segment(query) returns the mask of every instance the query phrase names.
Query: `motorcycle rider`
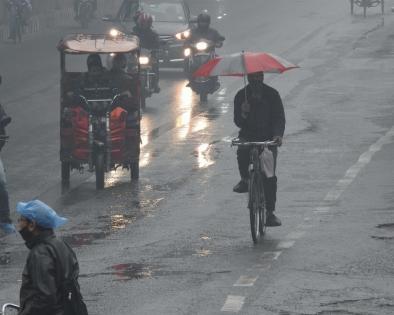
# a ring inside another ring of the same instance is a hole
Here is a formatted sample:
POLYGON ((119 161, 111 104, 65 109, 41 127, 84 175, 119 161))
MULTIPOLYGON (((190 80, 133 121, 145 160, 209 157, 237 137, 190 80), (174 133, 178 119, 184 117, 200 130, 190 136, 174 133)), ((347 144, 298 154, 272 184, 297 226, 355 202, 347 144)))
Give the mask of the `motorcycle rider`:
MULTIPOLYGON (((8 193, 6 187, 6 179, 4 167, 0 155, 0 231, 2 231, 6 234, 9 234, 16 231, 12 223, 10 216, 9 198, 8 193)), ((5 113, 4 109, 0 103, 0 152, 6 142, 6 136, 5 127, 11 122, 11 118, 5 113)), ((0 86, 2 78, 0 75, 0 86)))
MULTIPOLYGON (((205 13, 200 13, 197 18, 197 28, 191 30, 191 33, 189 37, 185 42, 185 47, 187 47, 194 43, 196 43, 203 39, 208 40, 214 43, 216 48, 222 48, 225 37, 220 34, 217 30, 210 27, 211 22, 211 18, 209 14, 205 13)), ((192 72, 195 70, 189 69, 189 64, 190 63, 186 62, 185 67, 185 72, 188 73, 190 82, 187 86, 191 87, 192 72)), ((217 90, 220 86, 219 82, 217 77, 215 77, 215 85, 214 90, 217 90)))
POLYGON ((159 81, 159 70, 158 49, 160 48, 160 44, 159 35, 152 29, 153 20, 152 16, 146 13, 138 11, 134 17, 136 24, 133 29, 133 33, 138 36, 140 40, 140 47, 151 51, 151 56, 152 70, 155 74, 155 79, 153 83, 155 92, 157 93, 160 92, 159 81))
MULTIPOLYGON (((234 122, 240 128, 239 139, 246 141, 264 141, 271 140, 276 142, 280 147, 285 129, 285 115, 282 101, 278 92, 274 89, 264 83, 264 72, 257 72, 248 75, 249 84, 237 93, 234 100, 234 122)), ((275 209, 277 186, 277 178, 275 174, 277 156, 278 152, 277 147, 270 147, 273 157, 274 171, 273 169, 274 176, 269 178, 264 177, 263 183, 266 200, 267 219, 266 226, 280 226, 281 222, 274 214, 275 209)), ((239 147, 237 151, 237 157, 241 181, 233 188, 233 192, 244 193, 248 192, 248 184, 250 156, 251 147, 239 147)))
POLYGON ((191 43, 195 43, 202 39, 205 39, 214 42, 217 48, 222 47, 225 37, 220 34, 217 30, 210 27, 211 22, 211 18, 209 14, 205 13, 200 13, 197 18, 197 28, 191 30, 191 33, 189 37, 186 41, 186 45, 190 45, 191 43))
MULTIPOLYGON (((80 5, 83 0, 74 0, 73 4, 74 8, 74 19, 77 20, 79 19, 79 11, 80 5)), ((92 14, 93 16, 97 9, 97 0, 89 0, 92 4, 92 14)))

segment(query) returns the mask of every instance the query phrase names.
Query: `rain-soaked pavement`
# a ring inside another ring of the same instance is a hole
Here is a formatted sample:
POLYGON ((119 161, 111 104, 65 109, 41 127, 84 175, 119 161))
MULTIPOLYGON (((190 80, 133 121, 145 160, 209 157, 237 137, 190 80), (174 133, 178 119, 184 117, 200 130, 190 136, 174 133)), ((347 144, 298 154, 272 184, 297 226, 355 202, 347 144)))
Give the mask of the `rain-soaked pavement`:
MULTIPOLYGON (((280 150, 279 171, 278 214, 284 223, 281 228, 269 229, 265 240, 257 246, 252 245, 245 197, 233 194, 232 187, 238 180, 235 152, 228 141, 238 132, 232 122, 232 101, 236 90, 242 86, 242 80, 230 78, 221 79, 222 88, 203 107, 188 88, 182 74, 178 70, 163 71, 161 86, 163 92, 148 100, 148 108, 143 118, 141 177, 139 183, 130 183, 128 173, 119 170, 107 177, 105 190, 97 193, 91 173, 72 174, 70 187, 65 189, 60 186, 58 154, 58 119, 59 71, 56 43, 62 34, 76 31, 74 26, 60 28, 54 32, 32 35, 19 46, 0 44, 0 69, 4 82, 1 88, 1 99, 14 120, 9 129, 11 140, 1 155, 7 167, 11 202, 37 197, 50 204, 71 222, 57 233, 74 247, 80 260, 82 289, 91 314, 292 314, 394 314, 394 271, 393 267, 394 225, 394 128, 394 17, 389 10, 394 1, 386 1, 387 13, 382 18, 378 8, 370 9, 367 18, 349 15, 348 1, 336 0, 247 0, 192 0, 193 13, 206 8, 215 19, 215 25, 227 38, 221 54, 247 49, 273 52, 299 64, 301 69, 278 76, 267 76, 267 82, 279 90, 284 100, 287 122, 285 142, 280 150)), ((0 238, 0 303, 8 301, 16 302, 26 250, 18 236, 0 238)))

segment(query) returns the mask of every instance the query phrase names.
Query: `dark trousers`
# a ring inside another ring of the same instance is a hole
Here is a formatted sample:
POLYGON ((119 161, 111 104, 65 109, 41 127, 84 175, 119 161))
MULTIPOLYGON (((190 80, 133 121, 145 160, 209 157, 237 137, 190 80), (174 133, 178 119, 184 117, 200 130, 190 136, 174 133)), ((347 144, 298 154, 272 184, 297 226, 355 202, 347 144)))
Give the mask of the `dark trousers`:
MULTIPOLYGON (((277 178, 278 177, 274 176, 270 178, 263 177, 263 182, 266 205, 267 212, 271 212, 275 211, 276 196, 277 190, 277 178)), ((239 147, 237 151, 237 156, 238 164, 240 175, 243 180, 248 180, 249 176, 250 152, 252 148, 244 147, 239 147)), ((272 150, 274 158, 274 168, 276 171, 277 155, 277 149, 272 150)))

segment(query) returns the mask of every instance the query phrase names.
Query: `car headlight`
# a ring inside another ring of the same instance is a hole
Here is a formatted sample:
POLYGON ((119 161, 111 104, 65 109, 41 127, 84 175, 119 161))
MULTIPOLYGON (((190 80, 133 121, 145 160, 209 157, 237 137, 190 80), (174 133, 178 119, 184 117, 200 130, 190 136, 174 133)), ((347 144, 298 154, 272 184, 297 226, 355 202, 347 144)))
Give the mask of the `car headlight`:
POLYGON ((208 47, 208 43, 204 42, 198 42, 196 45, 197 50, 201 51, 205 51, 208 47))
POLYGON ((149 64, 150 59, 148 58, 150 57, 145 56, 141 56, 140 55, 139 60, 140 65, 145 65, 149 64))
POLYGON ((175 37, 179 40, 183 40, 189 38, 191 33, 190 30, 187 30, 176 34, 175 37))
POLYGON ((185 57, 189 57, 191 54, 191 49, 190 48, 186 48, 184 51, 184 55, 185 57))

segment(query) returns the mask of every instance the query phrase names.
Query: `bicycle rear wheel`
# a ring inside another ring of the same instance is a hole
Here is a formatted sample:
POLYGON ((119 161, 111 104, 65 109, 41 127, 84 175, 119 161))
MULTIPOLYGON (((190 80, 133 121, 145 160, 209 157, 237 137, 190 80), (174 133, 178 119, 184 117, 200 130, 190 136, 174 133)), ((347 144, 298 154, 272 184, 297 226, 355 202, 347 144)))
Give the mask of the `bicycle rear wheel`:
POLYGON ((260 175, 253 172, 250 174, 249 185, 249 206, 248 204, 250 215, 250 222, 252 238, 254 243, 258 243, 264 234, 265 230, 265 217, 262 200, 262 189, 263 189, 260 175))

